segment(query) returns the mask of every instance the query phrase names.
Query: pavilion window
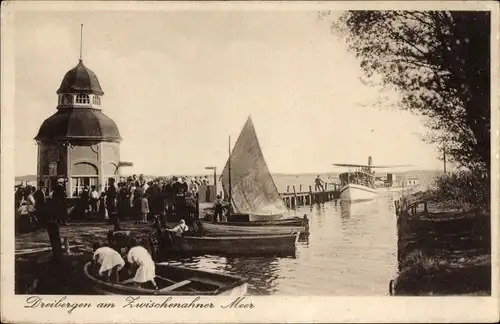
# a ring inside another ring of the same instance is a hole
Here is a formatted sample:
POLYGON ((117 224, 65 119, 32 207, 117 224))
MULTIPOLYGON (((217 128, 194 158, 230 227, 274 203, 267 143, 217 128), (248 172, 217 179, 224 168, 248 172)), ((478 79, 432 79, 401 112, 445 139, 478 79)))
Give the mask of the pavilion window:
POLYGON ((102 104, 100 102, 100 97, 95 95, 93 97, 93 103, 94 105, 98 105, 102 104))
POLYGON ((78 94, 76 97, 76 103, 79 104, 88 104, 90 103, 90 99, 88 95, 84 94, 78 94))
POLYGON ((80 196, 83 191, 84 187, 87 186, 90 192, 92 186, 96 186, 97 188, 98 181, 98 177, 96 176, 88 176, 86 177, 72 177, 71 180, 71 187, 70 189, 71 197, 75 198, 80 196))
POLYGON ((60 96, 60 104, 67 105, 68 105, 72 104, 73 98, 71 94, 62 94, 64 95, 60 96))

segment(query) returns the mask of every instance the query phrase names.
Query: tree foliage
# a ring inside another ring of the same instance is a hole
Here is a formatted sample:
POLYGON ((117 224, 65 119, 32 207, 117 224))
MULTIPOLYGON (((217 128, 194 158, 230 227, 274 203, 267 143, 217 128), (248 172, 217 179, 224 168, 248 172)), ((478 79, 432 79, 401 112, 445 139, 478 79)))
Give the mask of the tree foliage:
POLYGON ((432 136, 427 139, 433 142, 446 142, 448 154, 452 160, 465 167, 476 170, 489 171, 490 163, 490 12, 438 11, 350 11, 343 14, 333 25, 333 30, 347 42, 349 48, 359 59, 367 81, 384 87, 395 88, 401 95, 400 107, 427 116, 432 136))

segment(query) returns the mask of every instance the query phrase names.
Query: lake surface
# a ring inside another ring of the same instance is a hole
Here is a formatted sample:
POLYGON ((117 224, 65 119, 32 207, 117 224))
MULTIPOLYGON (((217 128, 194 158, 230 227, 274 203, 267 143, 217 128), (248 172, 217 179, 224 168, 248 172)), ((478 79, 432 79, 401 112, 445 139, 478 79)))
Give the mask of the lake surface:
POLYGON ((379 197, 371 202, 350 203, 332 202, 300 207, 290 212, 290 216, 302 216, 306 213, 310 220, 310 234, 308 240, 297 243, 296 258, 257 257, 231 258, 212 256, 197 257, 168 262, 172 264, 230 274, 249 278, 249 295, 348 295, 355 296, 378 295, 388 295, 389 280, 395 278, 397 269, 397 260, 396 256, 397 246, 396 219, 393 203, 399 193, 395 192, 380 192, 379 197))

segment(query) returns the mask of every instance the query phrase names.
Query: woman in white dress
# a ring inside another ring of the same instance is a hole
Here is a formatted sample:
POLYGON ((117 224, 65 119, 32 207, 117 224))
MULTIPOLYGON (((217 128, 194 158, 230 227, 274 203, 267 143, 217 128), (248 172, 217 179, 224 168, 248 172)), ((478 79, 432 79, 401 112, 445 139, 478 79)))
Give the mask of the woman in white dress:
MULTIPOLYGON (((131 248, 128 253, 127 257, 127 261, 132 265, 132 267, 137 269, 134 277, 132 280, 136 286, 141 286, 147 283, 147 282, 151 282, 157 290, 157 286, 155 280, 155 264, 151 256, 148 251, 144 247, 139 245, 135 239, 131 239, 130 244, 131 248)), ((130 273, 132 273, 132 269, 130 269, 130 273)))
POLYGON ((99 275, 105 277, 108 281, 119 282, 119 271, 125 266, 125 262, 119 253, 113 249, 107 246, 102 247, 97 242, 93 244, 94 255, 93 256, 93 264, 95 268, 99 267, 99 275))

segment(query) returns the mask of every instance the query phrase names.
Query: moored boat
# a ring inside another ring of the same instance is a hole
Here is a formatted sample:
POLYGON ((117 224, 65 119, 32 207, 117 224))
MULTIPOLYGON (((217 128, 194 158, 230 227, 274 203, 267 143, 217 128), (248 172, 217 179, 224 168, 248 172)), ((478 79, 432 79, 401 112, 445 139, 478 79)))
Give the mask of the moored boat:
POLYGON ((342 173, 339 176, 341 184, 340 193, 340 197, 341 201, 349 201, 351 202, 366 201, 375 199, 378 195, 377 189, 375 183, 375 173, 371 169, 378 168, 382 168, 401 167, 406 165, 380 166, 376 166, 372 165, 372 158, 370 155, 367 165, 355 164, 332 164, 339 167, 357 168, 356 170, 342 173))
POLYGON ((156 274, 155 281, 159 289, 134 287, 129 279, 133 276, 122 270, 122 273, 128 275, 130 278, 125 278, 118 283, 107 282, 95 274, 91 266, 91 262, 84 264, 84 274, 95 293, 109 295, 193 295, 197 296, 210 295, 226 295, 241 296, 246 294, 248 285, 247 281, 241 278, 227 275, 175 266, 168 265, 160 263, 156 264, 156 274))
POLYGON ((201 222, 204 236, 220 236, 243 235, 260 235, 264 234, 275 235, 295 233, 299 232, 304 234, 308 234, 308 226, 304 226, 300 225, 299 226, 289 225, 285 226, 271 225, 250 226, 238 225, 233 225, 226 223, 221 223, 201 222))
POLYGON ((350 183, 345 185, 341 187, 340 192, 340 199, 343 201, 357 202, 360 201, 373 200, 377 195, 376 189, 368 185, 364 185, 360 184, 350 183))
POLYGON ((296 242, 298 241, 300 232, 277 235, 268 235, 264 234, 256 235, 207 236, 178 236, 167 231, 162 230, 159 242, 160 245, 159 250, 160 254, 168 253, 193 256, 198 255, 241 256, 294 256, 296 251, 296 242))

